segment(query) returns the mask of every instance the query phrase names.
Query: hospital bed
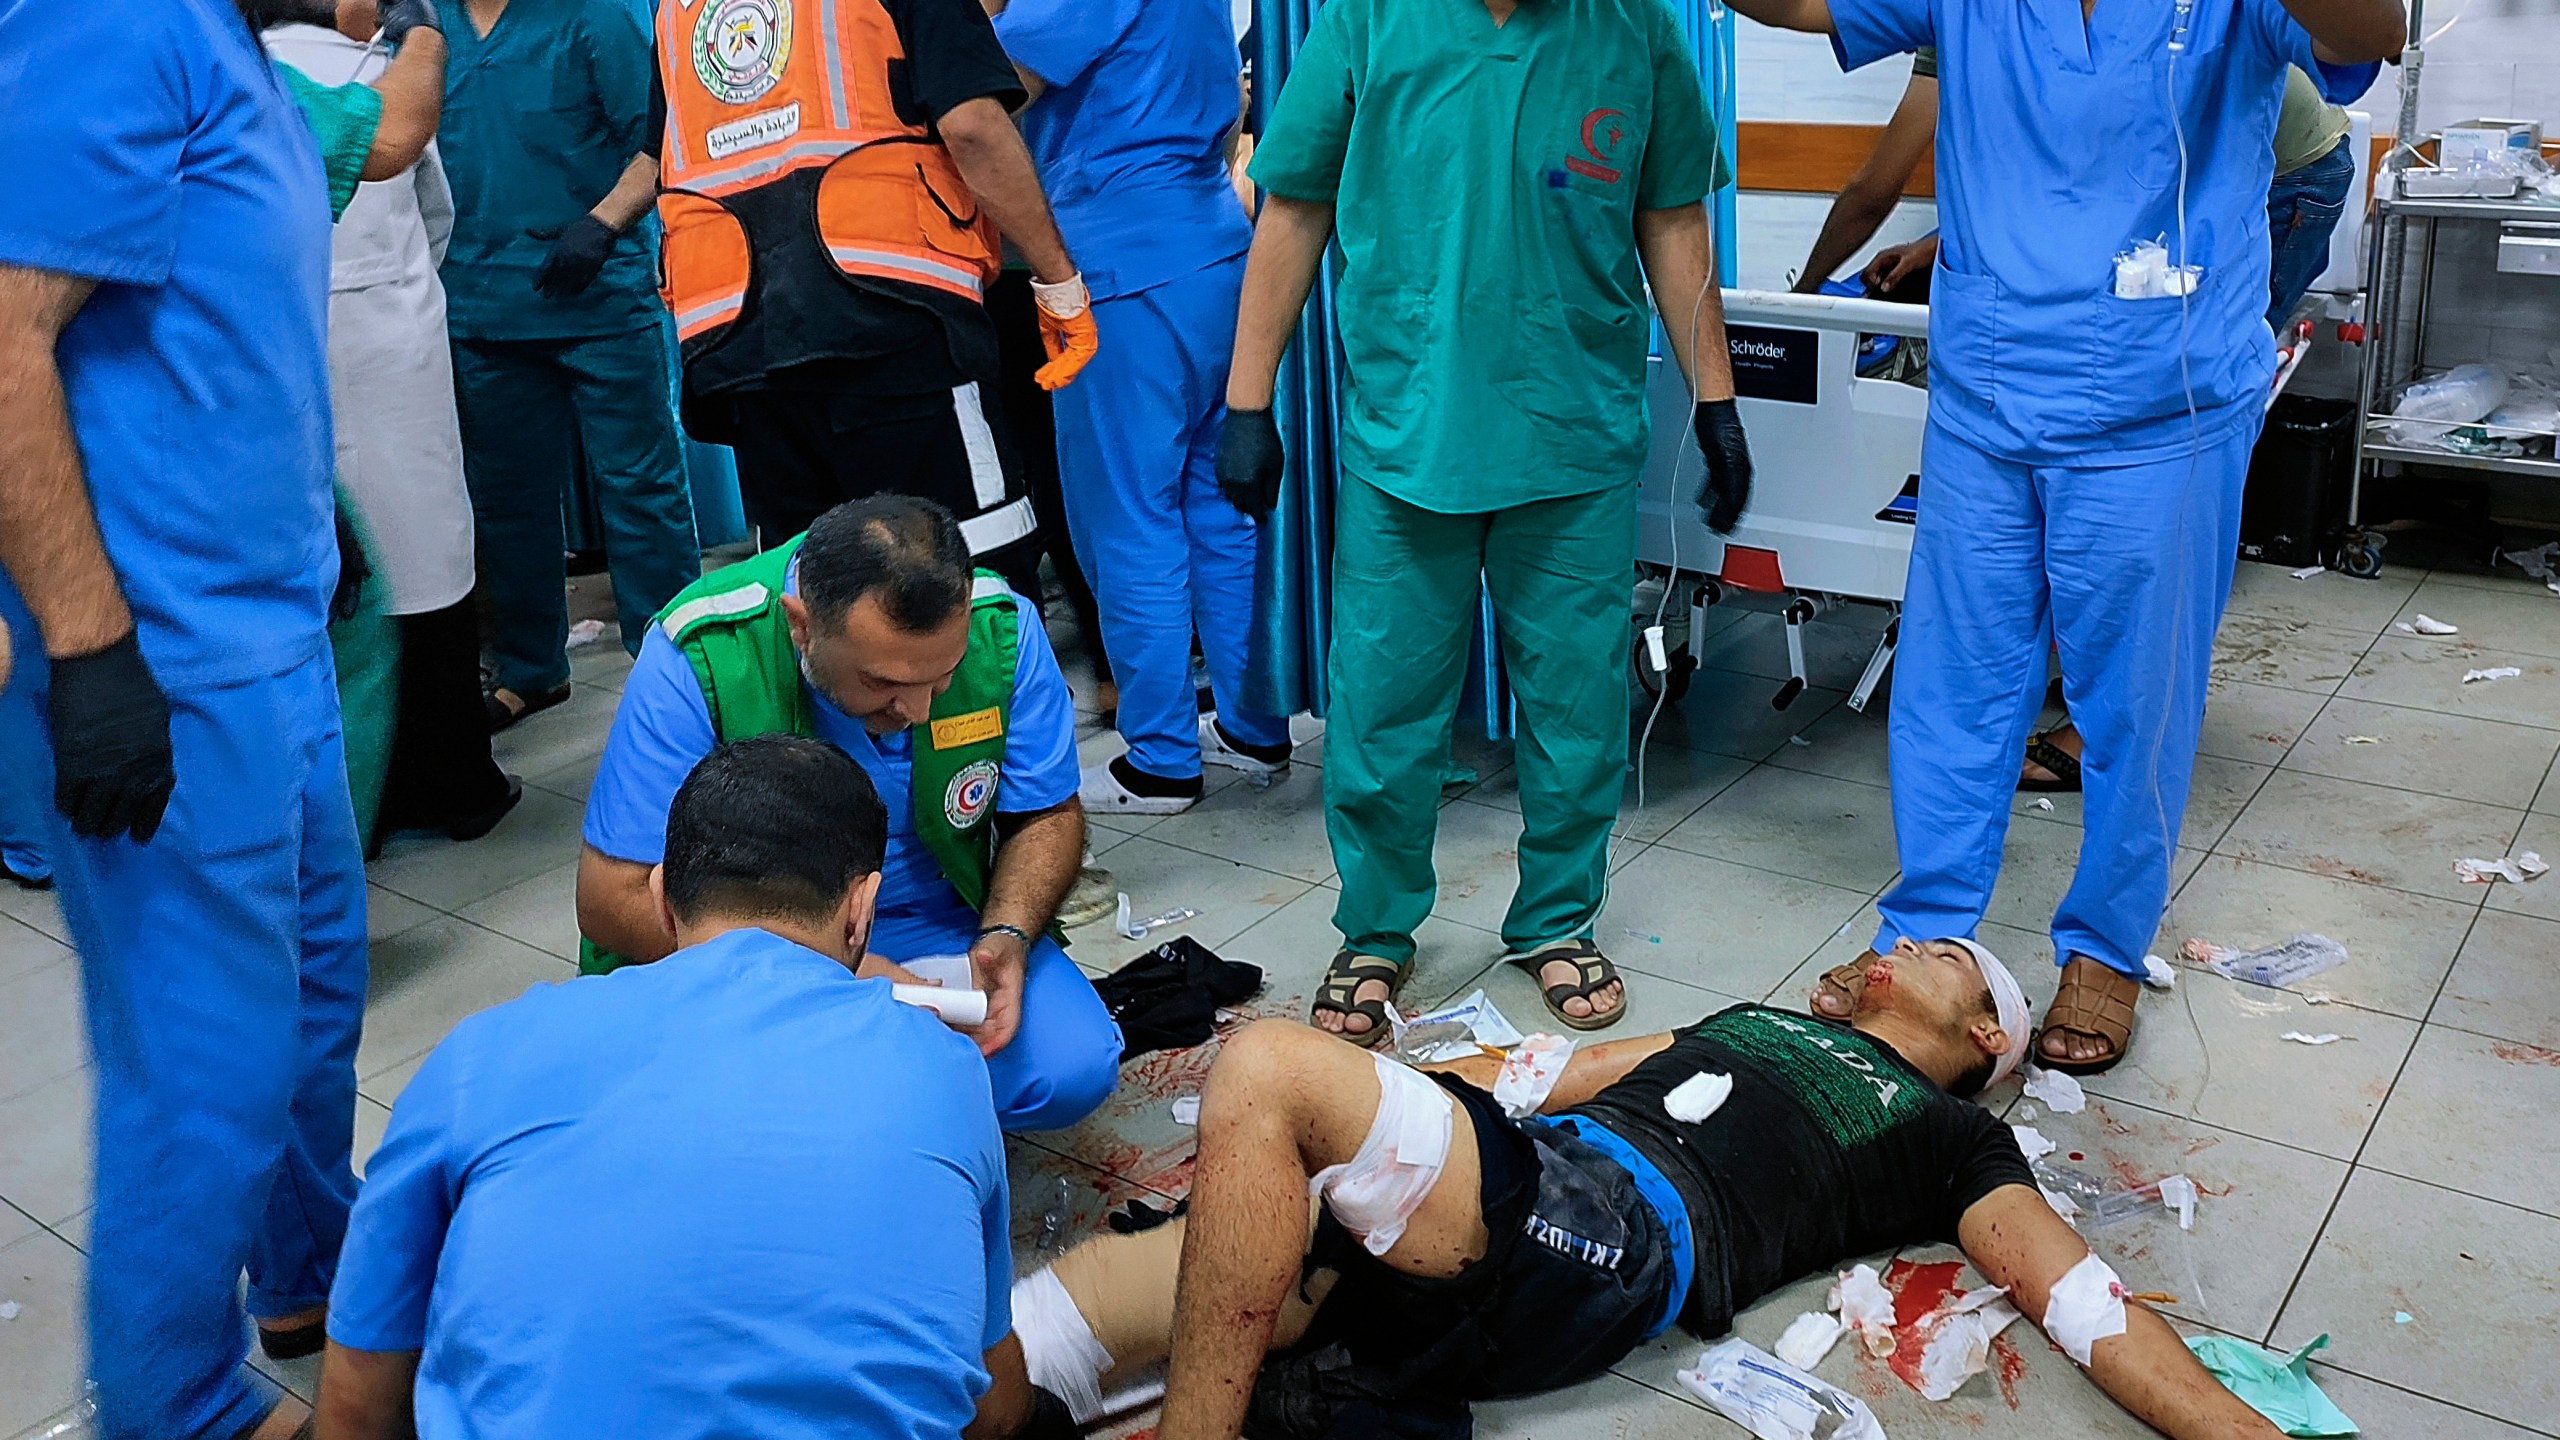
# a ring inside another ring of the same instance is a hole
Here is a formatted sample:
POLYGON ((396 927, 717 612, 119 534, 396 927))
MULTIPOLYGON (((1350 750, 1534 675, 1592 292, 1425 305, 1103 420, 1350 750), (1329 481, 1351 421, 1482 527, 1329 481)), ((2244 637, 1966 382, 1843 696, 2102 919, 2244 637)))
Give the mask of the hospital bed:
MULTIPOLYGON (((1807 686, 1803 626, 1834 607, 1860 602, 1886 607, 1891 616, 1846 703, 1863 712, 1892 663, 1918 506, 1921 450, 1928 405, 1927 389, 1904 380, 1863 377, 1889 336, 1906 343, 1927 336, 1928 307, 1849 297, 1728 289, 1722 291, 1741 419, 1749 437, 1755 470, 1751 502, 1731 536, 1714 536, 1692 502, 1704 468, 1692 435, 1690 392, 1667 352, 1649 360, 1647 399, 1653 439, 1639 490, 1638 564, 1670 587, 1671 603, 1686 602, 1691 637, 1708 633, 1708 610, 1734 590, 1780 596, 1791 674, 1771 699, 1785 710, 1807 686)), ((1697 662, 1685 645, 1650 658, 1640 633, 1631 666, 1640 684, 1679 699, 1697 662)), ((2283 390, 2308 348, 2311 325, 2298 321, 2283 339, 2269 403, 2283 390)))
MULTIPOLYGON (((1649 361, 1648 399, 1653 439, 1640 489, 1637 557, 1688 603, 1691 636, 1707 633, 1707 612, 1730 589, 1781 595, 1792 674, 1772 700, 1782 710, 1806 688, 1802 626, 1835 605, 1866 601, 1899 611, 1910 553, 1928 395, 1919 385, 1858 376, 1863 337, 1924 338, 1928 307, 1846 297, 1728 289, 1722 293, 1741 417, 1750 441, 1755 470, 1751 502, 1731 536, 1712 535, 1691 501, 1703 471, 1691 432, 1692 397, 1667 353, 1649 361)), ((1862 711, 1888 668, 1898 636, 1898 618, 1888 624, 1848 703, 1862 711)), ((1648 685, 1669 684, 1676 699, 1696 661, 1682 649, 1666 653, 1668 669, 1660 678, 1640 655, 1635 671, 1648 685)))

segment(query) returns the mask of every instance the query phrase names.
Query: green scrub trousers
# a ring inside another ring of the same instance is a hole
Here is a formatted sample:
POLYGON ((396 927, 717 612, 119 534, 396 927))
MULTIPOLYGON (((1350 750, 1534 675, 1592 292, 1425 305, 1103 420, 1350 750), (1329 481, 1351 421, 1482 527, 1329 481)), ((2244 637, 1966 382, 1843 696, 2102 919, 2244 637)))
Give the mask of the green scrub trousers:
POLYGON ((1625 661, 1635 549, 1636 483, 1488 511, 1446 514, 1416 506, 1346 474, 1338 500, 1324 779, 1328 833, 1341 877, 1336 923, 1350 949, 1406 963, 1414 956, 1414 934, 1433 909, 1438 887, 1432 860, 1440 797, 1481 584, 1490 594, 1519 713, 1515 762, 1524 827, 1518 849, 1520 883, 1502 927, 1503 940, 1515 951, 1590 935, 1606 893, 1607 857, 1628 758, 1628 708, 1625 661))

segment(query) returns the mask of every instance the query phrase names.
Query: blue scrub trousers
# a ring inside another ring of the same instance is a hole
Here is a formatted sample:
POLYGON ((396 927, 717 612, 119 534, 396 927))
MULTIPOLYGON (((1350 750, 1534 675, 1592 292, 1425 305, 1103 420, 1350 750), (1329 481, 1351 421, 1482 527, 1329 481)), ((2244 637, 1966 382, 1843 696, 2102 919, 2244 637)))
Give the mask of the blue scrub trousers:
POLYGON ((1155 776, 1187 780, 1203 773, 1190 649, 1196 631, 1223 727, 1236 740, 1259 747, 1287 743, 1287 719, 1258 711, 1244 702, 1257 548, 1254 525, 1217 489, 1214 462, 1245 262, 1239 256, 1136 294, 1094 302, 1097 327, 1109 340, 1074 383, 1053 394, 1063 501, 1074 545, 1094 590, 1106 653, 1119 688, 1118 724, 1134 766, 1155 776))
MULTIPOLYGON (((53 870, 43 851, 47 812, 51 811, 50 782, 39 786, 38 778, 49 770, 49 762, 43 755, 32 684, 19 683, 0 690, 0 866, 24 882, 41 883, 51 878, 53 870)), ((40 643, 31 624, 12 632, 13 651, 22 667, 41 670, 43 663, 40 643)))
POLYGON ((47 807, 62 908, 80 955, 96 1087, 95 1210, 91 1222, 88 1339, 104 1434, 116 1440, 226 1440, 273 1406, 276 1390, 244 1366, 249 1338, 236 1289, 245 1268, 250 1314, 275 1318, 325 1303, 357 1184, 350 1164, 356 1091, 354 1067, 367 981, 365 882, 348 786, 333 668, 326 650, 281 677, 170 693, 177 788, 162 826, 148 845, 80 839, 47 807))
POLYGON ((2048 648, 2058 649, 2068 710, 2084 738, 2085 832, 2074 881, 2052 920, 2056 963, 2081 954, 2138 977, 2165 910, 2177 837, 2186 805, 2216 633, 2232 582, 2242 490, 2260 419, 2254 411, 2203 438, 2200 452, 2128 465, 2036 466, 2003 460, 1932 424, 1928 432, 1889 730, 1892 798, 1902 877, 1880 903, 1879 953, 1901 938, 1973 937, 1996 883, 2023 747, 2042 705, 2048 648))
POLYGON ((655 323, 622 334, 535 340, 453 340, 453 365, 467 481, 475 515, 481 592, 491 607, 496 683, 526 697, 568 681, 564 502, 583 471, 591 476, 625 648, 636 655, 650 619, 699 574, 700 555, 677 423, 667 402, 669 358, 655 323))
MULTIPOLYGON (((1019 1026, 1012 1041, 988 1061, 997 1119, 1004 1132, 1049 1131, 1070 1127, 1097 1109, 1116 1087, 1124 1041, 1091 982, 1054 940, 1043 937, 1030 949, 1019 1026)), ((869 939, 869 949, 894 961, 965 954, 974 942, 981 922, 976 914, 956 904, 945 907, 882 911, 869 939)))

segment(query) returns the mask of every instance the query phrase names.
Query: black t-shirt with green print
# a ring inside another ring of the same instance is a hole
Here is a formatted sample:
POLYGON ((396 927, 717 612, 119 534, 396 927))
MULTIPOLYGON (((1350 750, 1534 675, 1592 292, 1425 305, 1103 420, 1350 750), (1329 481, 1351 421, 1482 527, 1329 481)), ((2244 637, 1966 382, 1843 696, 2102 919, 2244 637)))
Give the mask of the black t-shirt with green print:
POLYGON ((1681 1318, 1698 1334, 1711 1337, 1729 1328, 1733 1313, 1792 1280, 1853 1257, 1901 1245, 1954 1240, 1959 1216, 2000 1186, 2035 1182, 2008 1126, 1977 1104, 1948 1095, 1884 1043, 1842 1025, 1763 1006, 1739 1005, 1708 1017, 1578 1111, 1602 1123, 1654 1161, 1687 1201, 1697 1245, 1696 1279, 1681 1318), (1732 1075, 1731 1097, 1702 1123, 1674 1122, 1661 1103, 1667 1092, 1700 1072, 1732 1075))

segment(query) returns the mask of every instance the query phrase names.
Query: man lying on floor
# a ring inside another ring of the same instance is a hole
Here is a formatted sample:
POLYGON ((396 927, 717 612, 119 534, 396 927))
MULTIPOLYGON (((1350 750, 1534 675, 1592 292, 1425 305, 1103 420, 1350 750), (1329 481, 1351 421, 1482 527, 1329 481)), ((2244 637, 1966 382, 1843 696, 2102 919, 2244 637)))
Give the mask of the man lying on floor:
POLYGON ((2279 1435, 2199 1366, 2164 1319, 2124 1300, 2113 1274, 2044 1201, 2007 1125, 1968 1100, 2017 1064, 2027 1044, 2027 1007, 2015 981, 1990 953, 1964 941, 1905 942, 1865 963, 1848 1025, 1753 1005, 1733 1006, 1681 1032, 1605 1044, 1575 1054, 1536 1119, 1511 1121, 1489 1097, 1493 1063, 1461 1062, 1429 1077, 1309 1028, 1266 1020, 1230 1040, 1201 1097, 1199 1158, 1188 1220, 1143 1234, 1093 1240, 1016 1286, 1013 1304, 1033 1383, 1090 1412, 1098 1391, 1170 1355, 1159 1440, 1465 1436, 1468 1401, 1554 1389, 1593 1377, 1678 1320, 1703 1338, 1724 1335, 1738 1311, 1787 1283, 1867 1252, 1950 1239, 2118 1403, 2171 1437, 2279 1435))

